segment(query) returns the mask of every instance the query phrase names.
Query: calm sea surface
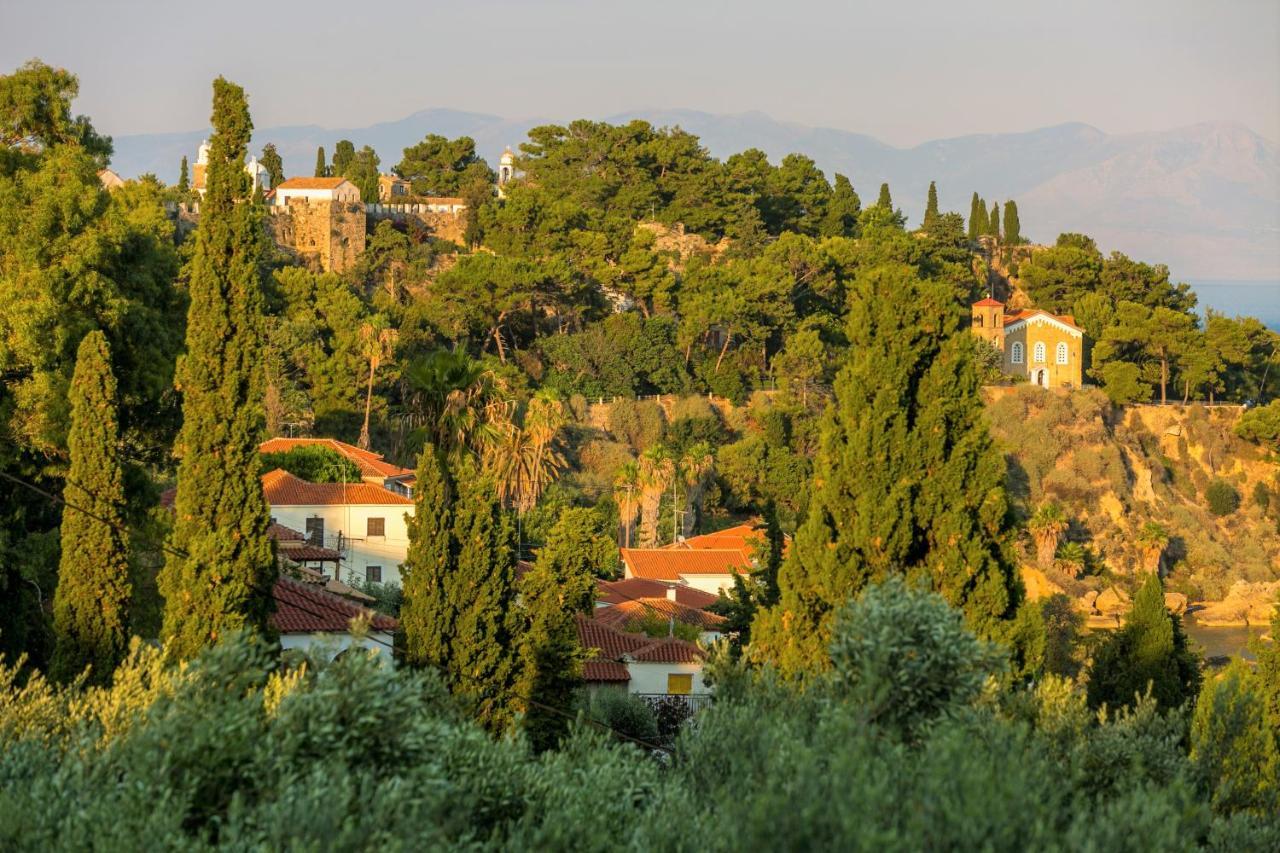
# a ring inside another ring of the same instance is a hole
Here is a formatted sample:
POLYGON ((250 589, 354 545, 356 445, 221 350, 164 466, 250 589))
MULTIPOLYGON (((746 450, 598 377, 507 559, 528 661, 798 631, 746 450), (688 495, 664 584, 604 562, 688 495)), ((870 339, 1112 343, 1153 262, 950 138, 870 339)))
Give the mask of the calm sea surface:
POLYGON ((1189 282, 1198 298, 1201 312, 1207 307, 1229 316, 1254 316, 1273 330, 1280 331, 1280 281, 1220 281, 1194 280, 1189 282))
POLYGON ((1250 659, 1254 656, 1246 649, 1251 639, 1265 632, 1263 627, 1210 627, 1198 625, 1194 620, 1194 616, 1184 617, 1183 626, 1188 638, 1201 647, 1205 658, 1234 656, 1238 654, 1250 659))

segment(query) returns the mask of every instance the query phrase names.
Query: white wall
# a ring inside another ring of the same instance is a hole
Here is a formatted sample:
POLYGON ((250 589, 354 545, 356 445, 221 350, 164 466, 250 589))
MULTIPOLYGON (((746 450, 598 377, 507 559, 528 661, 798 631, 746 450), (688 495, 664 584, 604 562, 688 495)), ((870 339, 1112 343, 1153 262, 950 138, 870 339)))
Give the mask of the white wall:
POLYGON ((407 555, 408 537, 405 513, 414 511, 412 505, 361 505, 271 506, 271 515, 279 523, 305 534, 307 518, 317 517, 324 518, 324 547, 338 550, 340 541, 342 558, 339 579, 348 583, 353 572, 357 581, 365 580, 367 566, 382 567, 382 583, 401 584, 399 567, 407 555), (367 536, 367 520, 379 517, 384 519, 385 536, 371 537, 367 536))
POLYGON ((680 579, 691 587, 714 595, 723 590, 727 591, 733 589, 733 575, 728 573, 706 574, 702 575, 681 573, 680 579))
POLYGON ((377 653, 380 659, 389 664, 392 660, 391 649, 393 638, 390 633, 374 631, 358 640, 349 633, 319 633, 305 634, 287 633, 280 636, 282 650, 297 649, 313 654, 323 653, 325 659, 331 661, 343 652, 351 648, 366 649, 377 653))
POLYGON ((628 688, 629 692, 647 694, 667 694, 667 675, 671 673, 693 673, 692 694, 703 694, 711 692, 702 680, 702 663, 665 663, 627 662, 630 678, 628 688))
POLYGON ((334 189, 299 189, 278 187, 276 191, 275 200, 276 205, 286 205, 289 198, 325 201, 360 202, 359 189, 349 182, 344 182, 334 189))

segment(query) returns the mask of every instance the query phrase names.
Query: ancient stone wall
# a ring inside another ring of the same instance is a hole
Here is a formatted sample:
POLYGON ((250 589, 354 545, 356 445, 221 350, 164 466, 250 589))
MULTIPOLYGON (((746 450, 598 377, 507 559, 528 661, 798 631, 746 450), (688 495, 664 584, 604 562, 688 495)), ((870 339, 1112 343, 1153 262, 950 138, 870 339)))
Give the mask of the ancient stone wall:
POLYGON ((384 219, 396 222, 415 221, 428 229, 433 237, 451 242, 465 247, 466 218, 468 213, 463 208, 455 213, 429 210, 425 204, 414 203, 402 204, 366 204, 366 214, 372 223, 384 219))
POLYGON ((268 222, 272 238, 279 246, 296 254, 303 263, 323 271, 344 272, 353 266, 366 245, 366 220, 364 206, 360 204, 325 201, 309 201, 299 199, 285 206, 270 206, 268 222))

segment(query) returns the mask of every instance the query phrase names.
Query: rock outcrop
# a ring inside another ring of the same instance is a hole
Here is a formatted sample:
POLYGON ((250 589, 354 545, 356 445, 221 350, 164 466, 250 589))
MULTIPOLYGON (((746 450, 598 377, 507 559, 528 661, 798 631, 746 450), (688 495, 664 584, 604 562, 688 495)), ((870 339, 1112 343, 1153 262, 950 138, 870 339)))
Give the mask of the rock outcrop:
POLYGON ((1251 583, 1243 580, 1233 584, 1222 601, 1202 603, 1194 613, 1194 620, 1202 626, 1217 627, 1265 626, 1270 624, 1280 595, 1280 581, 1251 583))

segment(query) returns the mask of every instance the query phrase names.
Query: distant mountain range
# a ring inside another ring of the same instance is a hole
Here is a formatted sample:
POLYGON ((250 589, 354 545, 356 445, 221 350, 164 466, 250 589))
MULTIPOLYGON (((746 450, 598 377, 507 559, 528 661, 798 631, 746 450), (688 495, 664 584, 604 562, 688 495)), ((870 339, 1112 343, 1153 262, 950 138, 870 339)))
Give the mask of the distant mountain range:
MULTIPOLYGON (((831 176, 835 171, 848 175, 865 202, 874 200, 880 183, 888 181, 896 204, 916 223, 922 213, 929 180, 937 181, 941 207, 968 214, 971 193, 976 190, 989 202, 1016 198, 1025 236, 1049 243, 1062 231, 1080 231, 1095 237, 1104 251, 1119 250, 1144 261, 1167 263, 1177 279, 1280 280, 1280 164, 1275 143, 1238 124, 1210 123, 1150 133, 1108 134, 1085 124, 1071 123, 1026 132, 962 136, 900 149, 859 133, 780 122, 758 112, 724 115, 688 110, 641 110, 604 117, 613 123, 640 117, 660 126, 679 126, 697 135, 717 158, 755 146, 776 161, 789 152, 807 153, 831 176)), ((401 150, 429 133, 473 136, 482 155, 494 163, 505 145, 518 146, 529 128, 558 120, 536 118, 516 120, 453 110, 427 109, 399 120, 358 128, 324 128, 314 125, 261 128, 255 133, 255 152, 266 142, 275 142, 289 174, 311 174, 318 145, 330 153, 339 138, 375 147, 387 171, 399 161, 401 150)), ((207 131, 199 131, 117 137, 113 167, 126 178, 150 171, 172 183, 182 155, 192 159, 207 131)))

